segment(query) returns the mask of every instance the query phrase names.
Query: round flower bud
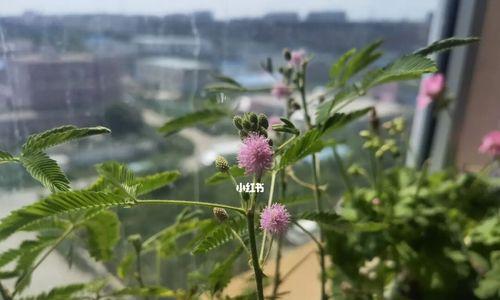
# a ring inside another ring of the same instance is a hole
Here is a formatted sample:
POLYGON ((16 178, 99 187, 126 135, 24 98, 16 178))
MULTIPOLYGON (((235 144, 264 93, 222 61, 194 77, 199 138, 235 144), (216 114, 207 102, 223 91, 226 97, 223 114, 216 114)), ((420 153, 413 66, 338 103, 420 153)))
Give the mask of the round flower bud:
POLYGON ((229 216, 225 209, 217 207, 216 207, 214 208, 213 209, 213 213, 215 217, 218 221, 222 223, 226 221, 229 217, 229 216))
POLYGON ((142 237, 138 234, 133 234, 135 235, 130 235, 128 238, 128 240, 132 245, 137 253, 141 252, 142 248, 142 237))
POLYGON ((267 129, 269 127, 269 123, 266 115, 262 114, 259 114, 258 119, 259 126, 265 129, 267 129))
POLYGON ((290 49, 286 48, 283 51, 283 56, 286 61, 290 61, 291 57, 291 53, 290 49))
POLYGON ((252 130, 252 124, 249 120, 245 119, 242 122, 243 129, 248 130, 246 131, 252 130))
POLYGON ((236 128, 241 129, 239 130, 243 129, 242 120, 243 119, 239 116, 234 116, 233 119, 233 124, 234 124, 236 128))
POLYGON ((249 119, 252 124, 257 124, 259 120, 258 121, 258 117, 255 113, 251 112, 250 114, 249 112, 249 119))
POLYGON ((224 173, 229 171, 229 164, 227 160, 223 157, 221 156, 217 156, 215 160, 215 166, 218 171, 224 173))

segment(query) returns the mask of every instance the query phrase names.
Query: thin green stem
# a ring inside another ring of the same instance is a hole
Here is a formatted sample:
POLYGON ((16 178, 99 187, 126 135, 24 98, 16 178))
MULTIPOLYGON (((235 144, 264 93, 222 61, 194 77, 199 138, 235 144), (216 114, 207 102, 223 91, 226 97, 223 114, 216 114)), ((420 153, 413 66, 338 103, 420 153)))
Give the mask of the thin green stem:
MULTIPOLYGON (((273 198, 274 192, 275 181, 276 175, 276 171, 273 171, 271 177, 271 183, 269 196, 267 205, 268 207, 271 206, 273 198)), ((265 246, 267 239, 267 233, 268 232, 264 231, 259 257, 259 261, 262 265, 263 262, 265 250, 265 246)))
MULTIPOLYGON (((235 187, 236 189, 238 185, 238 184, 236 180, 232 174, 228 171, 227 173, 229 176, 235 187)), ((245 206, 245 202, 244 200, 241 192, 238 192, 240 200, 241 206, 243 209, 245 206)))
POLYGON ((204 202, 191 201, 181 200, 167 200, 157 199, 153 199, 151 200, 136 200, 137 205, 138 204, 170 204, 174 205, 193 206, 198 206, 214 208, 222 208, 235 211, 241 213, 241 214, 245 214, 245 210, 244 209, 228 205, 214 203, 204 202))
MULTIPOLYGON (((264 300, 263 285, 263 276, 261 268, 259 262, 259 258, 257 248, 254 219, 255 218, 256 198, 258 193, 254 192, 251 197, 251 201, 250 207, 246 213, 248 231, 249 235, 251 255, 251 259, 254 271, 257 292, 258 300, 264 300)), ((255 187, 255 183, 260 182, 260 178, 258 179, 254 176, 253 182, 255 187)))
POLYGON ((252 209, 247 212, 247 223, 248 227, 250 244, 251 252, 251 258, 254 271, 258 300, 264 300, 262 276, 262 271, 259 264, 258 257, 256 239, 255 235, 254 216, 254 210, 252 209))
POLYGON ((251 252, 250 251, 241 237, 234 229, 230 228, 230 229, 232 233, 235 237, 240 243, 248 255, 251 256, 251 252))
POLYGON ((64 239, 72 233, 76 226, 70 225, 66 230, 55 242, 45 253, 32 268, 22 275, 19 279, 12 294, 12 299, 19 292, 19 288, 23 285, 24 281, 31 276, 31 275, 42 263, 60 244, 64 239))
POLYGON ((332 148, 335 160, 336 160, 339 170, 339 172, 346 186, 347 190, 351 196, 352 197, 354 190, 353 185, 346 171, 345 167, 339 154, 336 147, 332 147, 332 148))
MULTIPOLYGON (((312 129, 313 125, 308 110, 306 96, 306 65, 304 64, 301 74, 301 77, 298 82, 297 85, 300 92, 304 115, 308 129, 312 129)), ((318 213, 323 211, 321 198, 318 169, 317 168, 317 158, 315 153, 311 154, 312 160, 312 170, 314 182, 315 189, 314 190, 314 195, 316 206, 318 213)), ((319 248, 320 256, 321 280, 321 299, 323 300, 328 299, 326 292, 326 265, 325 261, 324 252, 319 248)), ((322 226, 320 224, 320 241, 322 245, 324 242, 324 234, 322 226)))
POLYGON ((281 235, 278 239, 277 244, 277 249, 275 261, 275 268, 273 282, 273 286, 271 298, 273 300, 278 298, 278 295, 279 287, 281 283, 281 276, 280 272, 281 262, 281 253, 283 240, 282 242, 283 237, 282 239, 281 235))
POLYGON ((0 283, 0 294, 4 300, 11 300, 13 299, 8 290, 4 285, 0 283))

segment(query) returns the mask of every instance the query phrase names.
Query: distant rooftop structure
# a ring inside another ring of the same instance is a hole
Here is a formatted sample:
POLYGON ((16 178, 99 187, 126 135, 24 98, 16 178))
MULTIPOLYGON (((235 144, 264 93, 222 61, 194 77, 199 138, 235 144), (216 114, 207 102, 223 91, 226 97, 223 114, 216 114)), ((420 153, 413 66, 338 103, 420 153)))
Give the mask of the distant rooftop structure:
POLYGON ((164 55, 187 56, 194 57, 192 56, 212 54, 213 47, 210 41, 192 36, 187 36, 174 35, 166 36, 146 35, 142 35, 134 38, 132 42, 136 47, 139 54, 146 55, 164 55))
POLYGON ((182 96, 200 88, 209 81, 212 68, 210 64, 194 59, 188 59, 180 57, 161 56, 150 57, 137 60, 135 74, 137 79, 149 93, 156 93, 154 97, 158 100, 173 100, 178 99, 182 96), (166 99, 163 95, 169 95, 166 99))
POLYGON ((326 22, 324 23, 331 22, 346 22, 347 20, 347 16, 345 12, 343 11, 322 11, 320 12, 311 12, 307 15, 306 20, 308 22, 326 22))
POLYGON ((263 16, 263 20, 265 21, 278 22, 299 22, 299 16, 297 13, 293 12, 281 12, 277 13, 269 13, 263 16))
POLYGON ((172 70, 210 70, 211 68, 210 64, 201 61, 190 59, 181 58, 175 57, 149 57, 151 58, 146 58, 139 61, 140 65, 160 68, 172 70))

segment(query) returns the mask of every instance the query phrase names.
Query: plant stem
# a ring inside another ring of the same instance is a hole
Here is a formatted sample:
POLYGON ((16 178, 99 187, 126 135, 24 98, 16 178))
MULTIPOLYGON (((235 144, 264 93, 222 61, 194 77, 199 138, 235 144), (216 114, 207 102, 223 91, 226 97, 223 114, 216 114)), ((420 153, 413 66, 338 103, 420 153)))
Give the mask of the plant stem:
POLYGON ((136 200, 137 204, 171 204, 175 205, 194 206, 198 206, 216 208, 222 208, 235 211, 241 213, 241 214, 245 214, 245 210, 244 209, 228 205, 214 203, 204 202, 191 201, 181 200, 164 200, 160 199, 146 200, 138 200, 140 199, 136 200))
POLYGON ((254 271, 257 291, 257 295, 259 300, 264 300, 263 288, 262 277, 262 272, 259 263, 258 259, 259 259, 257 251, 254 222, 254 207, 247 212, 247 222, 249 234, 251 252, 252 258, 251 258, 254 271))
MULTIPOLYGON (((304 117, 306 121, 307 126, 309 130, 313 128, 310 115, 309 116, 306 98, 306 65, 304 64, 301 74, 301 79, 297 84, 300 92, 303 109, 304 113, 304 117)), ((323 211, 320 191, 319 186, 319 176, 317 168, 317 158, 315 153, 311 154, 312 160, 312 170, 314 182, 315 189, 314 190, 314 196, 317 210, 320 214, 323 211)), ((328 299, 326 292, 326 270, 324 253, 320 247, 319 251, 320 253, 321 285, 321 300, 328 299)), ((320 224, 320 244, 322 245, 324 242, 324 234, 322 226, 320 224)))
MULTIPOLYGON (((258 300, 264 300, 263 285, 263 276, 261 268, 259 262, 259 258, 257 250, 257 245, 255 233, 255 227, 254 222, 256 203, 256 197, 258 193, 254 192, 251 197, 251 201, 250 207, 246 213, 247 223, 249 235, 251 255, 251 258, 254 271, 257 292, 258 300)), ((260 178, 257 180, 255 176, 253 181, 255 186, 255 182, 260 182, 260 178)))
POLYGON ((271 299, 277 299, 278 295, 279 287, 281 283, 281 277, 280 270, 281 260, 282 240, 282 236, 278 237, 277 245, 277 249, 275 261, 275 267, 272 294, 271 299))
POLYGON ((20 277, 18 281, 12 294, 12 299, 19 291, 19 287, 21 287, 24 282, 41 264, 49 255, 51 253, 57 248, 64 239, 72 233, 75 227, 76 226, 70 225, 66 230, 55 242, 46 252, 34 266, 20 277))
MULTIPOLYGON (((276 176, 276 172, 273 171, 272 173, 271 180, 271 184, 269 196, 267 205, 268 207, 271 206, 274 193, 275 180, 276 176)), ((264 232, 261 247, 259 256, 259 260, 260 264, 262 264, 264 259, 265 247, 265 246, 267 239, 267 233, 265 230, 264 232)))
POLYGON ((4 300, 11 300, 13 299, 6 287, 4 287, 4 285, 0 283, 0 294, 4 300))
POLYGON ((351 181, 346 171, 345 167, 339 154, 335 145, 333 148, 332 146, 333 153, 339 169, 339 172, 346 186, 347 190, 351 196, 352 197, 354 193, 354 189, 351 181))

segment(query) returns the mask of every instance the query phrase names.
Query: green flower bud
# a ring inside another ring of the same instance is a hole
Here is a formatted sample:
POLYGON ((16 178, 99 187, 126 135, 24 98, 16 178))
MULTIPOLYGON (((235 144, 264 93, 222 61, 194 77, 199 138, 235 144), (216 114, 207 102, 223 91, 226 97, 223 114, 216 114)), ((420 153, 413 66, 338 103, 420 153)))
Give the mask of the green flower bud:
POLYGON ((253 124, 258 124, 258 117, 255 113, 251 112, 249 114, 249 119, 253 126, 253 124))
POLYGON ((248 137, 248 132, 244 130, 240 130, 239 133, 240 139, 243 140, 248 137))
POLYGON ((229 216, 225 209, 217 207, 213 208, 213 213, 215 217, 218 221, 222 223, 228 220, 229 216))
POLYGON ((135 234, 128 237, 128 240, 132 245, 137 253, 140 253, 142 249, 142 238, 139 234, 135 234))
POLYGON ((248 131, 252 130, 252 124, 249 120, 245 119, 244 118, 242 122, 243 130, 244 128, 247 132, 248 131))
POLYGON ((291 53, 290 49, 286 48, 283 51, 283 56, 286 61, 290 61, 291 57, 291 53))
POLYGON ((217 156, 215 160, 215 164, 216 168, 219 172, 223 172, 224 173, 228 172, 230 167, 228 162, 225 158, 221 156, 217 156))
POLYGON ((258 118, 258 122, 259 126, 265 128, 263 129, 267 129, 269 126, 268 120, 266 115, 263 114, 259 114, 258 118))
POLYGON ((233 124, 234 124, 236 128, 241 129, 239 130, 243 129, 242 120, 243 119, 239 116, 234 116, 233 119, 233 124))

